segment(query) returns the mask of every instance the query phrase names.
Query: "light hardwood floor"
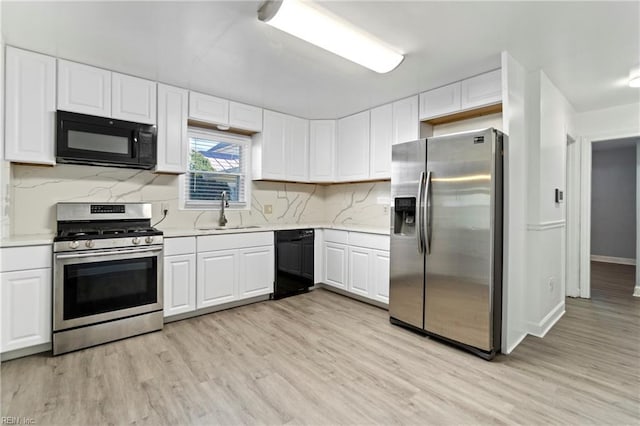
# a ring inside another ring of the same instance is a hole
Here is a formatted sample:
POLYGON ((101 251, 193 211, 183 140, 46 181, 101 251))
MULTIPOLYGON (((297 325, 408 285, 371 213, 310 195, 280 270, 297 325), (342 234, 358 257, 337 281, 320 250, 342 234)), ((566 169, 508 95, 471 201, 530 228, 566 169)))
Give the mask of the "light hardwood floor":
POLYGON ((633 267, 594 264, 592 300, 567 299, 567 313, 543 340, 529 337, 510 355, 488 362, 449 346, 390 325, 386 311, 322 290, 278 301, 260 303, 166 325, 165 330, 53 358, 46 354, 5 362, 1 367, 1 415, 32 418, 37 424, 314 424, 586 424, 640 424, 640 300, 632 298, 633 267))

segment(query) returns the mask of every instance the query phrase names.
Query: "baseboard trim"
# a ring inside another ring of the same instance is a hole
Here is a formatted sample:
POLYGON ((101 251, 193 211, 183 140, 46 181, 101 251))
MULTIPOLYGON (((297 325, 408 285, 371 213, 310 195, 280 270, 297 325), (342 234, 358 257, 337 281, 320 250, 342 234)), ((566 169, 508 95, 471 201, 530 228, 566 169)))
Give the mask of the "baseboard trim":
POLYGON ((590 260, 592 261, 617 264, 626 265, 636 265, 636 260, 631 258, 614 257, 608 256, 595 255, 590 255, 590 260))
POLYGON ((213 313, 246 305, 269 300, 271 295, 267 294, 268 295, 262 295, 214 306, 203 308, 188 312, 171 316, 164 317, 164 324, 182 320, 213 313))
POLYGON ((0 359, 2 362, 14 359, 32 355, 45 352, 50 352, 52 348, 52 343, 50 342, 48 343, 39 344, 33 346, 6 352, 0 354, 0 359))
POLYGON ((560 220, 556 221, 552 221, 542 222, 534 224, 527 224, 527 230, 536 231, 542 231, 559 228, 563 228, 566 224, 566 220, 560 220))
POLYGON ((383 302, 372 299, 352 293, 346 290, 340 289, 325 283, 316 284, 317 288, 318 287, 359 301, 365 303, 381 308, 388 311, 388 304, 383 302))
POLYGON ((536 337, 543 338, 548 332, 560 319, 565 313, 565 304, 564 299, 553 309, 538 323, 529 323, 529 334, 530 334, 536 337))
POLYGON ((527 333, 524 333, 516 340, 517 341, 505 350, 501 350, 501 354, 502 353, 506 355, 510 354, 518 345, 522 343, 523 340, 527 337, 527 333))

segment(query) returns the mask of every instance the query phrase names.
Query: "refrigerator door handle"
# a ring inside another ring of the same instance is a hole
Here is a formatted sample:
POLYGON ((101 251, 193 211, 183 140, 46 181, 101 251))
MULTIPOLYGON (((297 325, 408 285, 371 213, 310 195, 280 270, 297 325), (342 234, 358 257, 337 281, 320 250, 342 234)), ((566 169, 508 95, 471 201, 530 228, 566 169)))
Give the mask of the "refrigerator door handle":
POLYGON ((418 211, 416 215, 417 221, 416 225, 417 229, 416 235, 418 246, 418 251, 421 255, 425 252, 425 244, 424 223, 423 221, 425 204, 424 200, 425 192, 425 173, 424 171, 420 173, 419 181, 418 196, 417 205, 418 203, 418 211))
POLYGON ((432 215, 431 212, 431 181, 432 173, 433 172, 429 171, 426 178, 425 202, 424 215, 425 232, 426 236, 424 240, 424 243, 426 254, 430 254, 431 252, 432 215))

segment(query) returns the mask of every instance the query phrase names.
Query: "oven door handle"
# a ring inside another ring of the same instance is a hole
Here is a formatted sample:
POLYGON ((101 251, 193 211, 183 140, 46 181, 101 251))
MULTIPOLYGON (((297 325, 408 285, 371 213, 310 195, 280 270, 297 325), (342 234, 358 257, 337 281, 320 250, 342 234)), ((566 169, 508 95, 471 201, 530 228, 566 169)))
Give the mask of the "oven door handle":
POLYGON ((144 248, 128 250, 116 250, 108 251, 88 252, 84 253, 62 254, 57 254, 55 259, 63 259, 80 258, 100 256, 115 255, 130 254, 134 254, 148 252, 159 252, 163 250, 160 246, 156 248, 144 248))

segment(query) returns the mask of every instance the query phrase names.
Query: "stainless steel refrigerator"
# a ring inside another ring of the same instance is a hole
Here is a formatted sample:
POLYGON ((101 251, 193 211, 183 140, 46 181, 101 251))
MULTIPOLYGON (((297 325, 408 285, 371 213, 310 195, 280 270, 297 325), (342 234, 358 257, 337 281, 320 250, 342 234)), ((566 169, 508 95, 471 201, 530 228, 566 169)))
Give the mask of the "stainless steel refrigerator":
POLYGON ((391 207, 390 290, 389 310, 391 322, 453 343, 489 360, 501 349, 502 285, 503 171, 503 147, 508 137, 493 128, 487 129, 430 138, 394 145, 392 149, 391 207))

